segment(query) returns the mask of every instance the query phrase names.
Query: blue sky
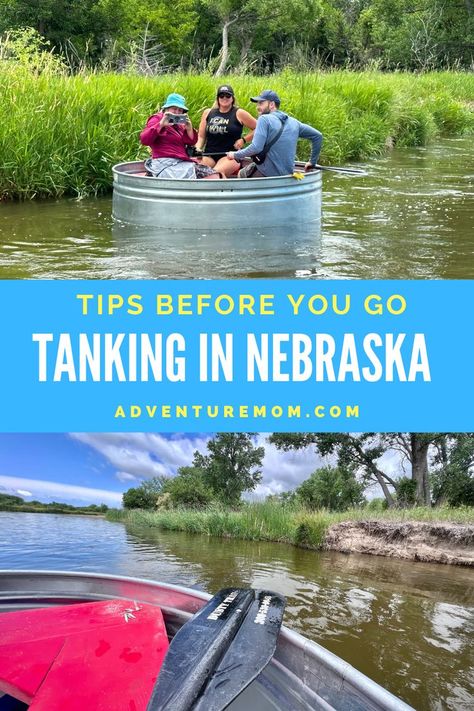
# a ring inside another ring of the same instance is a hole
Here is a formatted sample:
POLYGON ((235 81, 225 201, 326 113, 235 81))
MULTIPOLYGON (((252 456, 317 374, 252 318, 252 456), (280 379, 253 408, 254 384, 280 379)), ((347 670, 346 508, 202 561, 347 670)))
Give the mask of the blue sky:
MULTIPOLYGON (((26 500, 57 501, 80 505, 105 503, 110 506, 120 506, 122 493, 131 487, 139 485, 143 480, 159 474, 174 475, 179 467, 191 464, 195 449, 205 453, 210 434, 180 434, 118 433, 114 434, 94 433, 61 434, 0 434, 0 492, 19 495, 26 500)), ((256 437, 256 444, 265 446, 266 453, 263 465, 263 479, 255 493, 260 497, 294 488, 319 466, 326 462, 316 455, 313 449, 284 453, 269 445, 265 433, 256 437)))

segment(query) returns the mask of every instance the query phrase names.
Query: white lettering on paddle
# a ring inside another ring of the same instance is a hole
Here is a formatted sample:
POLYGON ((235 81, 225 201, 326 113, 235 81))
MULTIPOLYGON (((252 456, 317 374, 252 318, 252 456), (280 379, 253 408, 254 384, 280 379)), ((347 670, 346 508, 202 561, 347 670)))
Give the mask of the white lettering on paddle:
POLYGON ((259 609, 254 621, 257 625, 258 624, 264 625, 266 621, 267 616, 271 602, 271 596, 265 596, 259 609))
POLYGON ((234 601, 237 596, 239 591, 235 590, 227 596, 221 604, 217 606, 215 610, 209 615, 207 619, 212 620, 218 620, 231 603, 234 601))

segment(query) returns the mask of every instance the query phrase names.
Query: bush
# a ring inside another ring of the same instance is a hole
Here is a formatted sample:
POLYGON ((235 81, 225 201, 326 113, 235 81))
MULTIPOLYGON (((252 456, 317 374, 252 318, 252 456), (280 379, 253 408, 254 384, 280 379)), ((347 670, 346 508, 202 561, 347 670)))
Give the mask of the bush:
POLYGON ((168 481, 165 488, 165 492, 169 494, 170 502, 173 507, 183 507, 195 509, 203 508, 207 506, 215 499, 212 491, 205 481, 202 470, 197 467, 193 467, 189 466, 180 468, 176 477, 168 481))
POLYGON ((300 546, 307 547, 318 548, 322 547, 328 527, 328 523, 323 518, 310 515, 311 514, 304 514, 298 517, 294 540, 295 544, 300 546))
POLYGON ((300 501, 311 510, 326 509, 333 511, 342 511, 361 504, 363 500, 364 485, 357 481, 353 472, 341 467, 332 467, 328 466, 317 470, 297 488, 296 492, 300 501))
POLYGON ((155 509, 159 495, 164 491, 165 486, 168 481, 168 477, 162 476, 156 476, 142 483, 139 487, 131 488, 124 493, 122 497, 123 507, 129 509, 155 509))
POLYGON ((416 481, 413 480, 406 477, 401 477, 398 482, 396 497, 398 506, 404 508, 415 506, 416 502, 416 481))
POLYGON ((433 492, 436 501, 445 501, 451 506, 455 507, 468 506, 474 506, 474 475, 468 471, 464 471, 452 466, 448 466, 433 477, 434 481, 433 492))
POLYGON ((25 504, 24 499, 20 497, 15 495, 3 494, 0 493, 0 508, 4 510, 20 505, 25 504))
POLYGON ((0 39, 0 60, 16 67, 21 67, 34 74, 45 73, 50 74, 63 73, 67 67, 61 56, 52 52, 51 44, 46 40, 34 29, 30 27, 23 27, 6 32, 0 39))
POLYGON ((388 507, 388 503, 386 499, 382 498, 374 498, 368 502, 364 508, 370 511, 375 512, 373 511, 380 512, 385 511, 388 507))

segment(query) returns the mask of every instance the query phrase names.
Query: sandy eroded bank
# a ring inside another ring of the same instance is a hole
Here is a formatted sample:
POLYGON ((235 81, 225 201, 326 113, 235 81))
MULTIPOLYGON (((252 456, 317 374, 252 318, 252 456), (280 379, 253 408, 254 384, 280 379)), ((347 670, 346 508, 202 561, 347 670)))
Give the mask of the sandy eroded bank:
POLYGON ((326 549, 346 553, 360 553, 400 558, 410 560, 470 566, 474 566, 474 526, 454 523, 394 522, 370 520, 343 522, 331 525, 327 533, 324 546, 326 549))

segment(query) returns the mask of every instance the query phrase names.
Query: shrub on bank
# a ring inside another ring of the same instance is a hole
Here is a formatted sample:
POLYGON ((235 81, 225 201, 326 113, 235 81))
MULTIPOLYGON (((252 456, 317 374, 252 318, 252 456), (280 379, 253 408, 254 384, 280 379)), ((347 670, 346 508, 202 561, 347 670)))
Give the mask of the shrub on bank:
POLYGON ((323 545, 326 533, 329 527, 329 522, 328 518, 322 515, 318 515, 306 513, 298 517, 294 540, 294 543, 299 546, 320 549, 323 545))
MULTIPOLYGON (((112 187, 111 168, 114 163, 146 156, 148 152, 139 145, 139 133, 147 118, 168 93, 177 90, 186 96, 193 124, 197 126, 202 110, 214 100, 217 80, 210 75, 178 74, 147 78, 127 75, 84 73, 73 76, 58 72, 37 74, 20 65, 0 61, 0 165, 0 199, 91 195, 107 192, 112 187)), ((272 86, 281 96, 283 110, 319 128, 325 137, 321 162, 325 164, 364 159, 383 153, 388 145, 422 145, 438 134, 455 135, 474 130, 474 116, 467 103, 474 94, 474 77, 468 73, 442 72, 419 76, 408 74, 357 73, 348 71, 304 73, 286 71, 270 77, 240 76, 228 77, 242 106, 251 109, 248 97, 257 94, 266 86, 272 86)), ((298 157, 307 158, 308 145, 302 143, 298 157)))

